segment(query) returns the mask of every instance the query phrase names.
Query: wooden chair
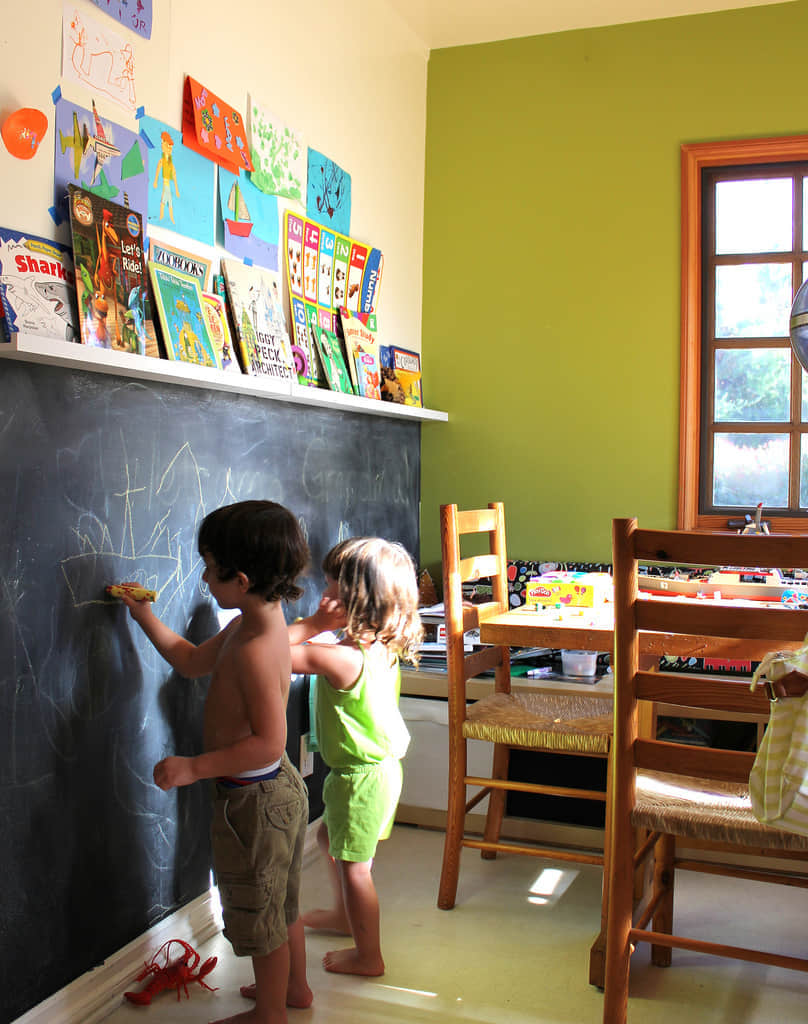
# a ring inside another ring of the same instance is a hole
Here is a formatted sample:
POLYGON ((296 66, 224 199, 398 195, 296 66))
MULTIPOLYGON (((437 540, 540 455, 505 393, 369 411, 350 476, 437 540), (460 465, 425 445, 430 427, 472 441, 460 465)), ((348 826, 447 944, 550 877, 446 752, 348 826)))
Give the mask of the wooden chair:
POLYGON ((449 775, 447 826, 438 900, 438 907, 451 910, 455 903, 462 846, 481 850, 483 858, 492 859, 500 851, 602 865, 604 856, 597 852, 585 852, 500 841, 507 790, 589 800, 607 800, 603 791, 508 780, 509 753, 512 748, 607 758, 612 730, 612 698, 593 695, 576 696, 511 693, 510 653, 508 646, 490 646, 468 654, 464 653, 463 633, 478 626, 486 617, 508 610, 507 563, 503 504, 496 502, 483 509, 460 511, 455 504, 441 506, 442 573, 447 639, 449 725, 449 775), (492 777, 467 776, 467 742, 470 738, 493 743, 492 777), (493 693, 467 705, 466 682, 491 668, 495 673, 493 693), (489 800, 483 839, 465 834, 465 815, 487 795, 489 800), (483 604, 463 604, 462 583, 472 580, 491 583, 491 599, 483 604), (476 543, 487 551, 461 558, 461 537, 482 536, 476 543), (474 796, 467 801, 467 786, 478 788, 474 796))
POLYGON ((808 565, 808 539, 784 536, 752 536, 640 530, 635 519, 617 519, 612 523, 615 596, 615 721, 611 847, 607 873, 608 913, 603 1024, 622 1024, 626 1021, 630 955, 635 943, 649 941, 654 965, 669 966, 673 947, 808 971, 808 960, 734 946, 729 935, 706 941, 673 934, 674 879, 677 868, 806 887, 808 879, 795 871, 742 867, 721 858, 720 850, 783 860, 808 858, 808 839, 760 824, 751 813, 747 780, 755 754, 665 742, 638 733, 638 710, 648 701, 716 711, 768 714, 768 699, 761 686, 753 694, 746 679, 640 670, 639 664, 639 632, 658 633, 662 647, 699 654, 709 637, 726 638, 727 655, 760 660, 770 649, 798 647, 808 629, 808 612, 764 605, 747 607, 730 603, 638 598, 638 560, 678 565, 794 567, 808 565), (633 883, 638 864, 653 853, 654 878, 649 900, 639 906, 635 923, 632 912, 633 883), (677 838, 682 846, 711 848, 710 862, 677 855, 677 838), (648 841, 635 853, 634 831, 648 830, 648 841))

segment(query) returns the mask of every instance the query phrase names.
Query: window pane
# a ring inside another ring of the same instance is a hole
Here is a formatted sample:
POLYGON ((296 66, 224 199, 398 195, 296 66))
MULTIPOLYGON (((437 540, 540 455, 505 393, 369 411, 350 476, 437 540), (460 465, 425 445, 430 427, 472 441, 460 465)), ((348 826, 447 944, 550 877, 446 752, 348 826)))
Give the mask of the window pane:
POLYGON ((715 354, 715 422, 783 422, 789 420, 791 349, 718 349, 715 354))
MULTIPOLYGON (((808 218, 805 217, 805 211, 803 214, 803 239, 802 246, 803 250, 808 248, 808 218)), ((802 180, 803 188, 803 212, 808 208, 808 177, 804 177, 802 180)))
POLYGON ((716 266, 716 313, 715 336, 719 338, 742 337, 783 337, 788 335, 792 299, 791 266, 786 264, 716 266))
POLYGON ((800 466, 800 490, 799 503, 800 507, 808 507, 808 437, 803 433, 801 441, 800 466))
POLYGON ((792 178, 717 182, 716 187, 716 254, 779 252, 790 251, 792 247, 792 178))
POLYGON ((716 434, 714 441, 714 462, 713 505, 718 506, 735 506, 751 509, 761 502, 768 508, 782 508, 787 507, 789 442, 787 435, 765 434, 716 434))

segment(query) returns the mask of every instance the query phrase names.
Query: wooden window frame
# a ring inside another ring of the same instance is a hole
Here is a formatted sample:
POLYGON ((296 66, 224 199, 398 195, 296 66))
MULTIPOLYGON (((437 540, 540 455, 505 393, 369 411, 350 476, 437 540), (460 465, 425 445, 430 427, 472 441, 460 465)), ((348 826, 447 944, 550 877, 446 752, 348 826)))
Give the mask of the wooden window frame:
MULTIPOLYGON (((679 485, 677 524, 679 529, 726 530, 728 515, 699 514, 699 477, 701 421, 702 276, 702 171, 707 168, 733 165, 790 163, 808 160, 808 135, 687 144, 681 145, 681 177, 682 187, 681 210, 681 336, 679 485)), ((808 533, 808 516, 777 517, 772 523, 777 533, 808 533)))

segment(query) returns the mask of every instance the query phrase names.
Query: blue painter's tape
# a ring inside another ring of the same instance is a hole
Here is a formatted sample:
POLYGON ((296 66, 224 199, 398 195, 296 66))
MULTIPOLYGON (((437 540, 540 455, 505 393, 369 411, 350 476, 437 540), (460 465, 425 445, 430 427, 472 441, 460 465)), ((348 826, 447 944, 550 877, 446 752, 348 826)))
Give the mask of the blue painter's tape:
POLYGON ((140 106, 135 113, 135 118, 139 120, 139 119, 143 117, 145 113, 145 109, 144 106, 140 106))
POLYGON ((141 129, 139 133, 141 138, 142 138, 149 149, 154 149, 154 145, 144 129, 141 129))
POLYGON ((55 206, 51 206, 48 211, 51 217, 57 226, 62 223, 62 218, 55 206))
POLYGON ((61 98, 61 87, 57 85, 57 87, 53 90, 52 94, 52 101, 55 105, 61 98))
POLYGON ((253 262, 252 258, 248 257, 244 257, 244 261, 243 259, 244 264, 248 266, 252 266, 253 262))

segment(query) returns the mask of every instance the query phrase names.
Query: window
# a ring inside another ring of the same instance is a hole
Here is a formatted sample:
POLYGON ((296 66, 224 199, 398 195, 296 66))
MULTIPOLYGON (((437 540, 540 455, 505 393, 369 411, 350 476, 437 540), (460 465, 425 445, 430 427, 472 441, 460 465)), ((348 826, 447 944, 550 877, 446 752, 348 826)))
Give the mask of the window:
POLYGON ((766 518, 777 522, 777 532, 808 530, 808 377, 790 351, 788 332, 790 305, 808 267, 808 186, 808 136, 682 146, 682 362, 681 366, 679 528, 726 529, 729 519, 739 519, 762 500, 766 518))

